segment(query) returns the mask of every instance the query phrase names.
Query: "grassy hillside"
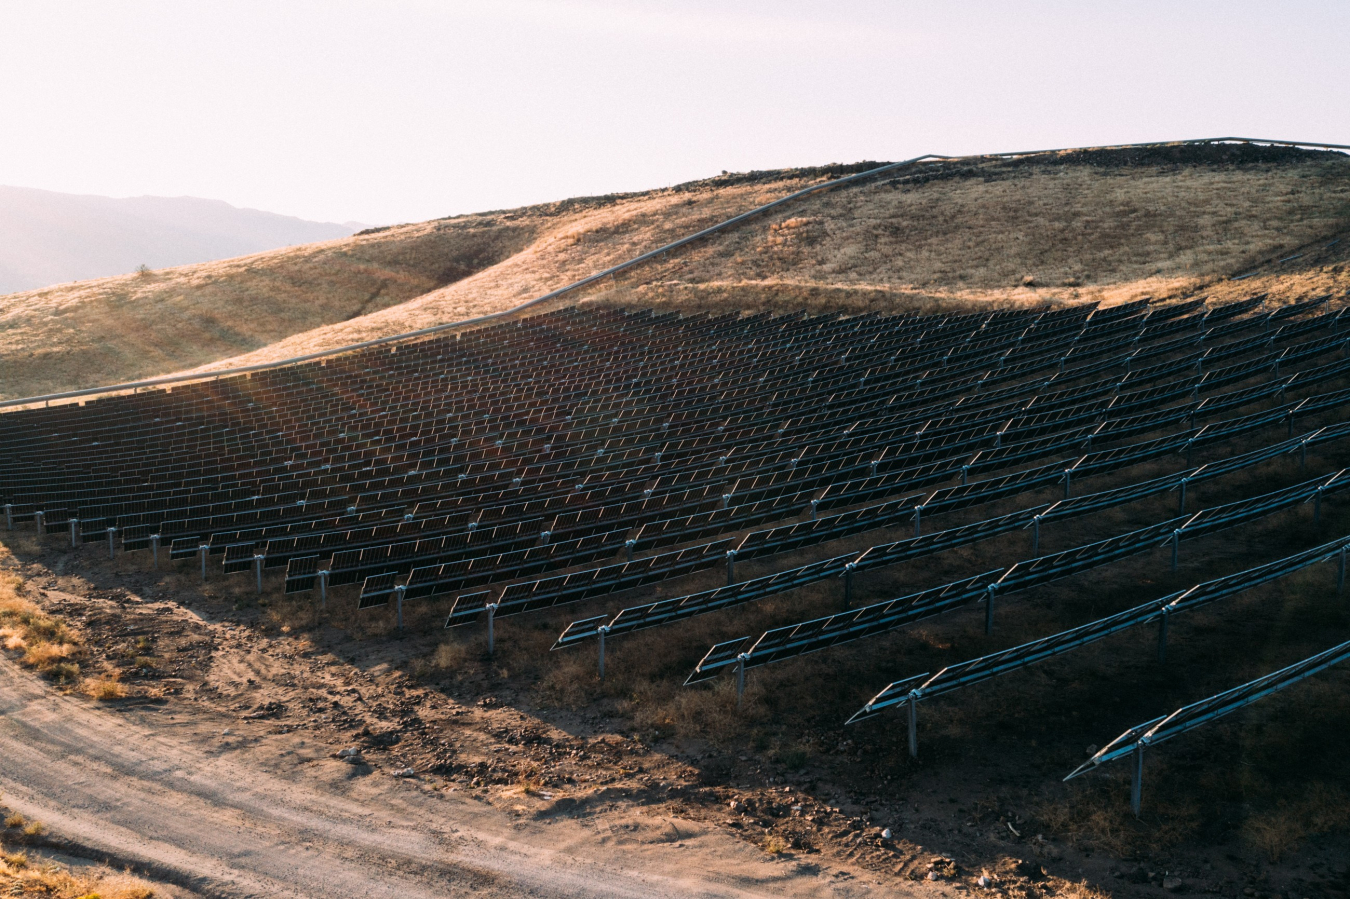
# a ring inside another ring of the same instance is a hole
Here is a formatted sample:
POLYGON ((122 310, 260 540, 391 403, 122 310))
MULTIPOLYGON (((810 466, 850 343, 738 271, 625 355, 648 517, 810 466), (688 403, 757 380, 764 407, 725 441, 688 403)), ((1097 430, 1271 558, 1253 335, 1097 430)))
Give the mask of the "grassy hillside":
MULTIPOLYGON (((799 308, 853 310, 1174 296, 1205 292, 1217 297, 1267 290, 1290 296, 1350 286, 1344 242, 1234 283, 1227 276, 1306 248, 1319 248, 1350 228, 1350 159, 1344 155, 1249 147, 1202 147, 1141 151, 1086 151, 1018 159, 951 164, 806 199, 591 291, 587 300, 700 308, 799 308)), ((138 277, 111 278, 0 298, 0 392, 9 397, 88 386, 202 366, 217 367, 275 359, 503 309, 801 187, 857 167, 732 175, 646 193, 592 198, 396 227, 351 238, 138 277)))

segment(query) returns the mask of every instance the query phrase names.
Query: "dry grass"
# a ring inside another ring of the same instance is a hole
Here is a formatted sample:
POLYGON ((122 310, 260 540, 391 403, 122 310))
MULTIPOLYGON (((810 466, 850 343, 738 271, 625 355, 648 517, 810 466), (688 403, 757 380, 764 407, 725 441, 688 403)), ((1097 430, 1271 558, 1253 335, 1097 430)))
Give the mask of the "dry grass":
POLYGON ((63 285, 0 298, 0 394, 11 397, 97 385, 188 369, 222 360, 241 364, 297 354, 508 308, 664 242, 706 226, 826 176, 808 171, 776 174, 763 180, 716 179, 690 188, 577 200, 400 226, 348 238, 223 261, 63 285))
POLYGON ((34 603, 23 595, 24 584, 21 578, 11 573, 0 573, 0 644, 8 651, 19 654, 19 663, 33 669, 59 683, 70 684, 78 680, 83 652, 79 639, 64 622, 46 614, 34 603))
POLYGON ((101 701, 113 701, 127 697, 127 690, 115 674, 109 676, 87 679, 82 686, 83 691, 93 699, 101 701))
POLYGON ((157 894, 152 885, 139 878, 104 867, 99 867, 76 871, 54 863, 36 863, 24 852, 6 852, 0 846, 0 892, 10 895, 45 897, 51 899, 149 899, 157 894))
MULTIPOLYGON (((1350 274, 1340 262, 1309 269, 1308 258, 1248 282, 1215 280, 1350 227, 1350 161, 1339 155, 1280 151, 1237 154, 1195 150, 1190 155, 1137 158, 1106 154, 983 163, 940 178, 901 179, 815 196, 592 289, 590 300, 696 309, 920 310, 1174 296, 1204 289, 1221 296, 1269 290, 1281 296, 1350 286, 1350 274)), ((639 194, 610 196, 406 225, 336 241, 159 272, 83 282, 0 298, 0 393, 19 396, 179 371, 267 361, 504 309, 838 172, 790 170, 751 178, 732 176, 639 194)))

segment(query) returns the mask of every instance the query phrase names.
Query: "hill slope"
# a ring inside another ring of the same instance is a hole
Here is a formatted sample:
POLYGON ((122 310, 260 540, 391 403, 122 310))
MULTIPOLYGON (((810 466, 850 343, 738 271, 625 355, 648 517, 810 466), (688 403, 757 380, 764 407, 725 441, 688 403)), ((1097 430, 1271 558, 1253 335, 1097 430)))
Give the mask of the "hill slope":
MULTIPOLYGON (((999 302, 1066 302, 1193 294, 1246 295, 1259 289, 1294 294, 1347 286, 1345 244, 1305 255, 1248 281, 1228 282, 1228 276, 1350 230, 1350 160, 1345 155, 1245 146, 1096 151, 947 164, 802 200, 588 293, 592 301, 678 304, 680 308, 802 308, 849 310, 999 302)), ((336 241, 136 277, 114 278, 0 298, 0 384, 8 397, 87 386, 201 366, 218 367, 275 359, 501 310, 809 184, 861 166, 733 175, 645 193, 584 199, 383 229, 336 241)))
POLYGON ((162 268, 238 256, 283 247, 349 236, 355 228, 234 207, 221 201, 184 197, 141 197, 121 199, 76 195, 0 185, 0 294, 31 290, 55 284, 133 272, 139 265, 162 268))

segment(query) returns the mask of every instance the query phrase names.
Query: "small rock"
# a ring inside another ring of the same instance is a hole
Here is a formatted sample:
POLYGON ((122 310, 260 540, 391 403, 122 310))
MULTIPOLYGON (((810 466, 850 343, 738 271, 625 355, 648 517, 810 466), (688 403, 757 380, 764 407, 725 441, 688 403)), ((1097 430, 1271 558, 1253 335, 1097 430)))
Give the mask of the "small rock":
POLYGON ((1162 882, 1162 888, 1169 892, 1181 892, 1185 890, 1186 884, 1181 878, 1173 876, 1166 876, 1162 882))
POLYGON ((227 736, 231 735, 232 731, 228 728, 223 730, 221 735, 223 736, 227 736))
POLYGON ((345 759, 354 756, 360 755, 360 749, 356 747, 350 747, 340 750, 337 754, 337 758, 345 759))
POLYGON ((887 828, 882 831, 881 836, 882 840, 892 840, 892 832, 890 828, 887 828))
POLYGON ((930 881, 936 881, 940 879, 940 875, 935 871, 929 871, 926 876, 926 879, 930 881))
POLYGON ((405 778, 414 777, 416 773, 412 767, 405 767, 407 768, 400 769, 393 772, 393 776, 401 778, 405 778))
POLYGON ((976 882, 979 887, 984 888, 989 888, 993 886, 994 881, 989 877, 985 875, 981 875, 976 882))
POLYGON ((364 759, 358 752, 344 757, 344 761, 352 765, 364 764, 364 759))

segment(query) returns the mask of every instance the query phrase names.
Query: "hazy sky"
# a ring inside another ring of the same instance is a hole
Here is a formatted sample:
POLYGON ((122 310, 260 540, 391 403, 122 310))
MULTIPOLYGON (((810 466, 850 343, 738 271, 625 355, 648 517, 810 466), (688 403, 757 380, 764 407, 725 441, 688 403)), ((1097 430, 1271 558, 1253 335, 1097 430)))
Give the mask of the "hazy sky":
POLYGON ((1350 83, 1345 69, 1350 0, 1303 2, 904 2, 897 0, 614 2, 607 0, 381 0, 377 2, 0 0, 0 184, 115 196, 192 195, 319 220, 391 223, 611 191, 638 190, 731 171, 870 159, 896 160, 928 152, 955 154, 1233 134, 1350 143, 1350 83))

